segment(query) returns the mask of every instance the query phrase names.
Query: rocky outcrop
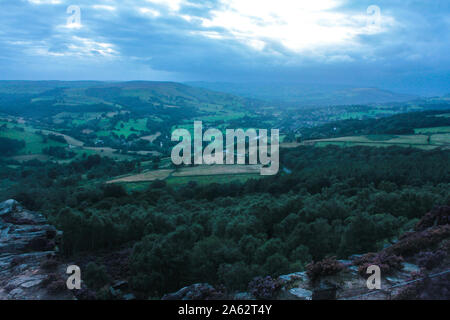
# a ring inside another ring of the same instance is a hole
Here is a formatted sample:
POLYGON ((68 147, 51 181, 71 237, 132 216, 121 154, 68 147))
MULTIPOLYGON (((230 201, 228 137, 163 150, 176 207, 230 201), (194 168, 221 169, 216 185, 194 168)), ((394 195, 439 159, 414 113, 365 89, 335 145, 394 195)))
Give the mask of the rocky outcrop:
POLYGON ((197 284, 186 287, 175 293, 167 295, 162 299, 190 300, 222 298, 229 299, 271 299, 294 300, 326 300, 330 299, 347 300, 425 299, 437 299, 450 300, 450 207, 444 206, 435 208, 421 219, 413 230, 402 235, 397 242, 376 253, 370 253, 363 255, 354 255, 345 260, 335 260, 328 258, 308 266, 307 271, 283 275, 277 278, 266 277, 254 279, 248 286, 248 292, 218 296, 216 289, 208 284, 197 284), (381 289, 367 289, 367 268, 371 265, 378 265, 381 270, 381 289))
POLYGON ((10 299, 19 300, 60 299, 73 299, 72 293, 66 289, 65 282, 61 275, 65 275, 65 269, 57 259, 57 244, 60 234, 53 226, 49 225, 42 214, 26 210, 16 200, 8 200, 0 204, 0 300, 10 299))
POLYGON ((185 287, 174 293, 163 296, 162 300, 210 300, 221 299, 225 297, 224 293, 216 289, 210 285, 205 283, 201 283, 197 284, 194 284, 190 286, 185 287))

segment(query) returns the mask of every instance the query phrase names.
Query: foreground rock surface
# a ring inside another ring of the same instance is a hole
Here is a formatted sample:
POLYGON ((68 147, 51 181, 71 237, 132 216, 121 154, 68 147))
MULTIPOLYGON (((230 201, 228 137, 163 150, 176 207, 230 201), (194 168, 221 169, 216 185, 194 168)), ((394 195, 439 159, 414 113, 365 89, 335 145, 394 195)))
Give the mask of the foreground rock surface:
POLYGON ((42 214, 26 210, 16 200, 8 200, 0 204, 0 300, 30 300, 53 299, 73 299, 71 292, 66 288, 65 281, 61 276, 65 274, 65 267, 57 259, 57 242, 60 234, 53 226, 49 225, 42 214))

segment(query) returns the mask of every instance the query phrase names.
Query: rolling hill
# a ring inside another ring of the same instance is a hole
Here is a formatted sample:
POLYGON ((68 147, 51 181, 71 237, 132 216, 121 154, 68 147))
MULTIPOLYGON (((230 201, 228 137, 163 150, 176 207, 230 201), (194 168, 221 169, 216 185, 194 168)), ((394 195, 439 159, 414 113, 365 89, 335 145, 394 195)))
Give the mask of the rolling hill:
POLYGON ((250 98, 261 99, 267 101, 289 105, 313 106, 344 105, 397 102, 403 102, 418 98, 412 95, 402 94, 376 88, 368 87, 362 88, 339 85, 323 85, 299 84, 288 84, 240 83, 188 82, 189 85, 195 86, 212 90, 216 90, 250 98))
POLYGON ((46 116, 65 111, 104 112, 113 111, 117 108, 140 112, 154 113, 161 108, 194 108, 203 110, 216 106, 241 109, 245 105, 247 109, 257 104, 252 100, 234 96, 230 94, 216 92, 205 89, 191 87, 183 84, 171 82, 148 82, 144 81, 126 82, 104 82, 82 81, 73 82, 55 81, 0 81, 0 112, 8 114, 26 116, 46 116))

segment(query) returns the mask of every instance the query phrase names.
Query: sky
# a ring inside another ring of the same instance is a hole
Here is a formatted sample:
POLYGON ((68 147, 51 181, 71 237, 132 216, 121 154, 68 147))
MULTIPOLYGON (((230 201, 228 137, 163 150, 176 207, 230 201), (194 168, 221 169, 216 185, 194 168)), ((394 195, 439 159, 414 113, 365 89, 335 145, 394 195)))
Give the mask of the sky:
POLYGON ((0 0, 0 80, 159 80, 163 81, 262 82, 321 84, 336 84, 360 87, 377 87, 405 93, 428 95, 450 94, 450 1, 446 0, 247 0, 34 0, 0 0))

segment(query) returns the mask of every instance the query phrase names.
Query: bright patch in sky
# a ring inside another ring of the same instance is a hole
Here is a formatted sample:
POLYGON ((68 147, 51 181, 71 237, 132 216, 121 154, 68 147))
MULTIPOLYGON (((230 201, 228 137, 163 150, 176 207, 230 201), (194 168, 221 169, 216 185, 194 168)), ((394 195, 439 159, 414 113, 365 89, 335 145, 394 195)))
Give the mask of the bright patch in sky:
POLYGON ((60 4, 63 2, 60 0, 28 0, 30 3, 35 4, 60 4))
POLYGON ((294 52, 303 52, 333 45, 355 45, 355 38, 359 35, 376 33, 385 31, 388 27, 393 25, 394 20, 390 17, 385 17, 378 20, 379 24, 368 25, 368 21, 371 17, 364 12, 354 14, 339 12, 338 8, 343 2, 339 0, 326 0, 304 1, 280 0, 275 1, 269 0, 222 0, 222 8, 211 11, 211 18, 202 18, 202 27, 211 28, 217 27, 222 28, 236 39, 258 50, 263 50, 266 43, 275 42, 294 52))
POLYGON ((146 0, 147 2, 155 4, 167 6, 170 10, 177 11, 180 9, 181 5, 184 1, 185 0, 146 0))
POLYGON ((145 8, 139 8, 140 13, 152 16, 153 17, 157 17, 161 15, 160 12, 154 9, 147 8, 143 7, 145 8))
POLYGON ((92 5, 92 8, 98 10, 115 11, 116 9, 116 7, 108 5, 92 5))

